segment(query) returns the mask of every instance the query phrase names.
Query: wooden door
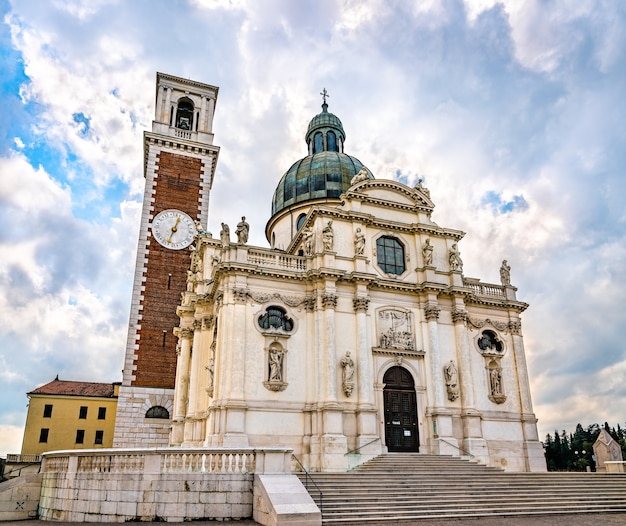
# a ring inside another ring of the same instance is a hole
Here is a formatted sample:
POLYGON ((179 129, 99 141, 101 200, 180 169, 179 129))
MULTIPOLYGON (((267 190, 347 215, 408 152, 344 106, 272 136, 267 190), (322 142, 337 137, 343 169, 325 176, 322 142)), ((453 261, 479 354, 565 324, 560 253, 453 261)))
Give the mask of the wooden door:
POLYGON ((385 432, 386 444, 390 452, 417 452, 419 448, 419 443, 416 396, 413 379, 408 371, 401 367, 393 367, 386 372, 384 379, 384 392, 385 432))

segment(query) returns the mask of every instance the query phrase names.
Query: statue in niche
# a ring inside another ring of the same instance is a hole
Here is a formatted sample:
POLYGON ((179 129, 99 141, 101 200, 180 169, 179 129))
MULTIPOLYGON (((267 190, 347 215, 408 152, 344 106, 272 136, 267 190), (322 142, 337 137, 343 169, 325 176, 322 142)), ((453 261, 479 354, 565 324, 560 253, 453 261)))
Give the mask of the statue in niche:
POLYGON ((501 374, 501 370, 498 368, 492 368, 489 373, 491 393, 493 395, 502 395, 501 374))
POLYGON ((334 232, 332 226, 332 220, 329 220, 327 224, 324 228, 322 232, 322 237, 324 249, 326 251, 332 251, 334 243, 334 232))
POLYGON ((462 271, 463 263, 456 243, 454 243, 451 248, 449 252, 449 258, 450 270, 457 271, 462 271))
POLYGON ((222 228, 220 232, 220 236, 221 242, 223 247, 227 247, 230 243, 230 230, 228 225, 227 224, 222 222, 221 225, 222 228))
POLYGON ((214 388, 214 371, 215 363, 214 358, 210 358, 209 363, 210 364, 206 367, 208 375, 207 384, 207 391, 209 394, 209 396, 212 396, 214 388))
POLYGON ((369 176, 365 167, 362 167, 360 171, 351 179, 351 186, 363 181, 369 180, 369 176))
POLYGON ((363 255, 365 246, 365 236, 362 232, 360 227, 357 227, 355 235, 355 241, 354 239, 355 249, 355 255, 363 255))
POLYGON ((283 353, 280 349, 275 347, 271 347, 269 351, 269 374, 268 378, 269 382, 282 382, 283 374, 282 367, 283 369, 283 353))
POLYGON ((501 280, 503 286, 510 286, 510 271, 511 269, 507 262, 507 260, 503 260, 500 270, 500 274, 501 280))
POLYGON ((343 389, 346 396, 349 397, 351 396, 354 386, 354 362, 351 357, 349 350, 341 361, 342 369, 342 379, 343 389))
POLYGON ((422 248, 422 252, 425 266, 432 266, 433 260, 433 247, 430 243, 430 239, 427 238, 422 248))
POLYGON ((455 364, 451 359, 450 362, 444 366, 444 377, 446 385, 448 397, 449 400, 452 401, 456 400, 459 396, 458 379, 458 372, 455 364))
POLYGON ((313 254, 314 240, 314 233, 311 227, 307 227, 304 232, 304 251, 305 255, 310 256, 313 254))
POLYGON ((235 232, 238 238, 238 244, 243 244, 247 243, 249 234, 249 224, 245 220, 245 216, 242 216, 242 220, 238 224, 235 232))

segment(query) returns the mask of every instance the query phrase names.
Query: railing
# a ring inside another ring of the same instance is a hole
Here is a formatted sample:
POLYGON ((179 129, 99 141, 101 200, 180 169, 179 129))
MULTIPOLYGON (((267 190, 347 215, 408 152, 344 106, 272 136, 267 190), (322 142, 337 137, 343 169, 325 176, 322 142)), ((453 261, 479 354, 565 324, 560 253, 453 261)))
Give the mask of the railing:
POLYGON ((506 298, 504 286, 493 284, 487 284, 466 280, 464 280, 464 286, 470 288, 476 295, 485 296, 492 296, 506 298))
POLYGON ((297 270, 302 271, 306 271, 306 258, 302 256, 295 256, 282 253, 277 253, 273 251, 265 251, 254 249, 248 249, 247 262, 273 268, 297 270))
POLYGON ((175 129, 175 134, 177 138, 190 139, 192 138, 192 132, 179 129, 175 129))
POLYGON ((376 437, 376 438, 367 443, 360 446, 359 447, 349 451, 348 452, 344 454, 344 456, 355 453, 361 449, 371 444, 380 440, 380 437, 376 437))
POLYGON ((7 454, 6 462, 11 463, 37 463, 41 461, 41 455, 35 454, 7 454))
POLYGON ((440 438, 438 440, 447 444, 453 447, 463 453, 464 453, 464 456, 469 456, 471 460, 472 459, 474 458, 474 455, 461 448, 456 445, 451 443, 444 439, 440 438))
POLYGON ((309 492, 309 479, 313 485, 319 496, 319 505, 320 513, 323 518, 323 493, 317 485, 313 479, 311 475, 306 469, 300 461, 296 455, 292 454, 292 458, 296 461, 300 468, 305 474, 305 487, 309 492))
POLYGON ((290 471, 289 458, 292 450, 281 448, 267 448, 263 449, 245 448, 158 448, 133 450, 121 449, 110 449, 59 451, 43 454, 42 472, 69 472, 78 473, 101 472, 126 473, 206 473, 229 474, 274 473, 286 473, 290 471))

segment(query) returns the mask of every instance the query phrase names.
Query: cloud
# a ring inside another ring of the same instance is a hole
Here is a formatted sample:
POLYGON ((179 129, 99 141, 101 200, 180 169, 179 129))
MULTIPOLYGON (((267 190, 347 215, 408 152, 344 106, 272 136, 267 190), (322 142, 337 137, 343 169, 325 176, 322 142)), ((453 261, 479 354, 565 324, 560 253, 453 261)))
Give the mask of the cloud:
POLYGON ((322 88, 330 91, 329 110, 340 116, 347 134, 346 152, 359 158, 379 178, 398 178, 411 184, 423 177, 436 205, 433 218, 438 224, 468 232, 460 245, 467 275, 497 283, 500 261, 508 259, 519 298, 531 305, 522 317, 533 395, 541 431, 562 423, 623 420, 623 370, 626 353, 619 330, 626 322, 620 299, 626 282, 625 143, 626 102, 625 15, 619 7, 590 1, 524 2, 485 0, 397 3, 381 1, 263 2, 197 0, 186 2, 39 2, 25 0, 9 5, 0 36, 3 111, 0 118, 0 250, 0 314, 10 322, 0 329, 0 357, 7 365, 3 378, 11 394, 0 402, 0 415, 23 411, 25 392, 59 374, 69 379, 114 381, 121 370, 143 185, 142 134, 153 120, 156 70, 220 86, 214 124, 215 142, 221 149, 209 207, 209 229, 216 233, 222 220, 234 225, 243 214, 251 225, 250 243, 268 246, 263 233, 276 183, 293 162, 307 154, 304 137, 309 120, 320 111, 322 88))

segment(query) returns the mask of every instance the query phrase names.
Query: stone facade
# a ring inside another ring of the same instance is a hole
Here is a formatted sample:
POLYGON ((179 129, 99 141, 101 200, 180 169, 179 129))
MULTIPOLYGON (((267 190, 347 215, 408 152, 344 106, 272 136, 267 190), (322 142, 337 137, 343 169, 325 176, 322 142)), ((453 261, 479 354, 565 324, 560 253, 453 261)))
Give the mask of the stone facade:
MULTIPOLYGON (((464 236, 463 232, 440 227, 429 218, 434 206, 427 191, 386 180, 364 180, 344 192, 339 206, 308 205, 306 218, 285 252, 231 244, 226 246, 206 235, 199 235, 197 243, 201 271, 192 290, 185 292, 178 311, 181 321, 178 331, 180 345, 171 444, 187 446, 265 446, 277 443, 292 448, 308 469, 317 470, 347 470, 349 452, 358 448, 362 460, 385 451, 416 451, 457 455, 470 454, 487 464, 515 471, 544 471, 545 463, 531 403, 519 314, 528 306, 516 299, 516 288, 464 278, 457 261, 448 260, 452 247, 464 236), (376 252, 385 246, 380 240, 393 240, 398 251, 392 273, 376 252), (354 238, 358 228, 365 236, 364 255, 355 254, 354 238), (305 231, 311 231, 316 241, 309 257, 304 255, 305 231), (432 264, 425 264, 421 248, 427 239, 433 248, 432 264), (332 221, 333 245, 323 242, 323 233, 332 221), (389 389, 394 375, 407 382, 389 389), (347 373, 345 358, 348 351, 352 362, 347 373), (451 361, 455 364, 454 376, 446 367, 451 361), (397 404, 407 404, 407 412, 398 411, 397 404)), ((268 234, 282 236, 292 212, 274 219, 268 234)))

